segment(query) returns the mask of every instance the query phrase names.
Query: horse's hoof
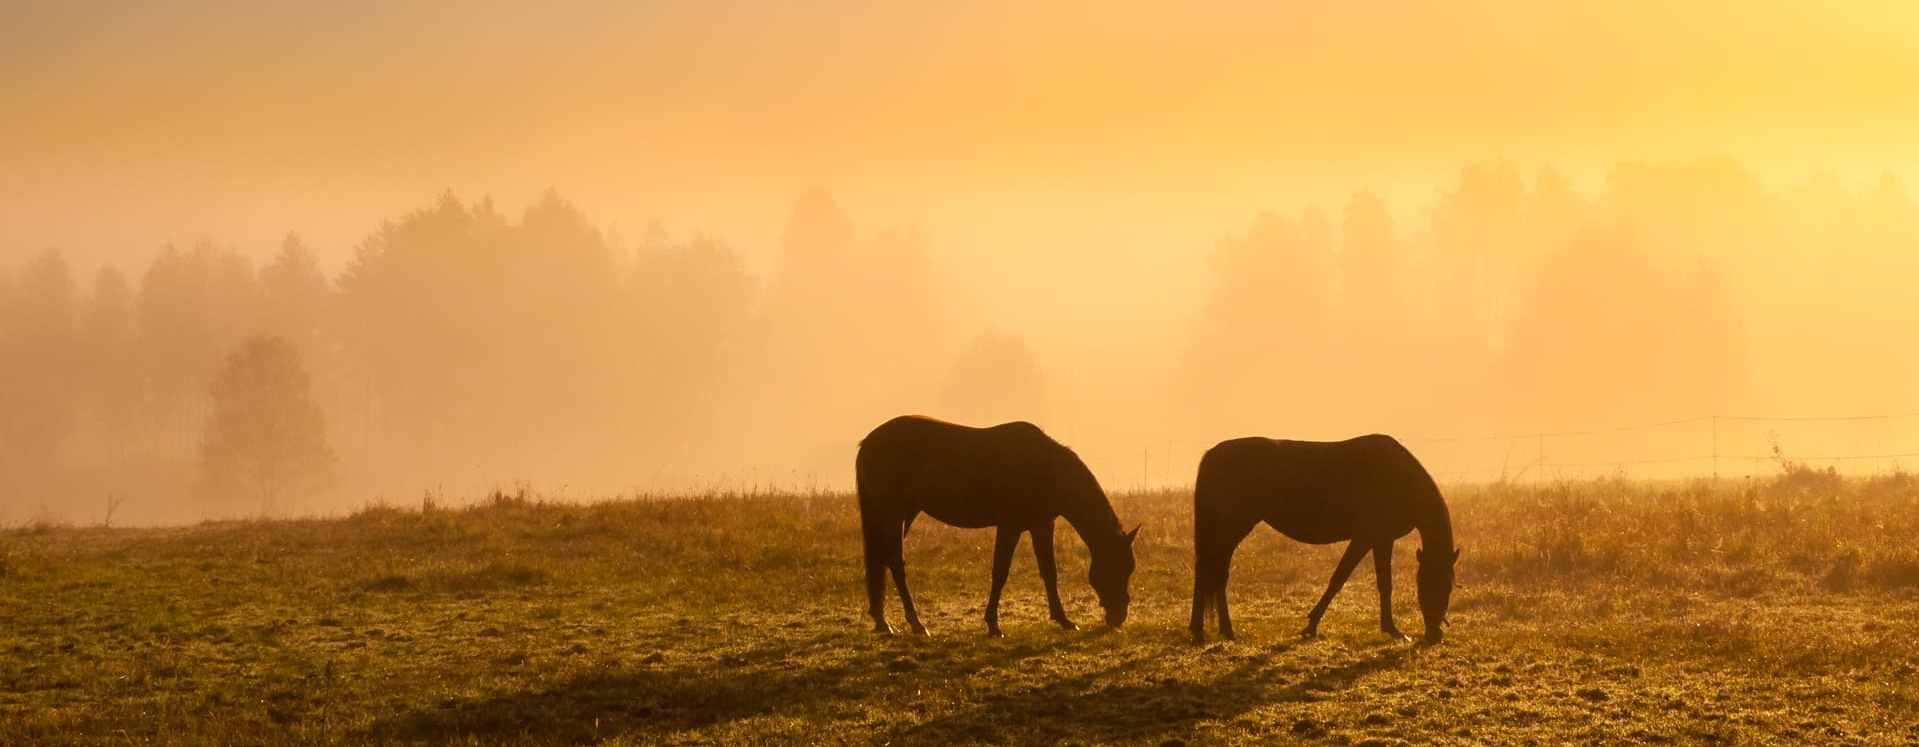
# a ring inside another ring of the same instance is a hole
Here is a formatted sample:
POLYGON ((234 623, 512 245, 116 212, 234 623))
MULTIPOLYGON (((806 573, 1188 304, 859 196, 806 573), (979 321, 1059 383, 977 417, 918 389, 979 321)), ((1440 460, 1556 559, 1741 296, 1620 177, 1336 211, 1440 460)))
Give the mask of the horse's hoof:
POLYGON ((1320 636, 1319 635, 1315 627, 1308 627, 1300 632, 1299 636, 1304 639, 1314 639, 1320 636))
POLYGON ((896 633, 896 630, 889 624, 882 622, 875 625, 872 632, 879 634, 891 635, 896 633))
POLYGON ((1067 631, 1078 631, 1079 627, 1074 623, 1069 620, 1058 620, 1056 621, 1062 630, 1067 631))
POLYGON ((1004 638, 1003 632, 997 627, 989 627, 987 634, 989 638, 1004 638))
POLYGON ((1191 643, 1195 645, 1203 645, 1207 639, 1206 634, 1202 631, 1192 631, 1192 636, 1191 643))
POLYGON ((1386 629, 1382 632, 1388 637, 1403 642, 1411 642, 1412 639, 1396 629, 1386 629))
POLYGON ((922 636, 930 636, 930 634, 926 627, 922 625, 913 625, 912 630, 915 635, 922 636))

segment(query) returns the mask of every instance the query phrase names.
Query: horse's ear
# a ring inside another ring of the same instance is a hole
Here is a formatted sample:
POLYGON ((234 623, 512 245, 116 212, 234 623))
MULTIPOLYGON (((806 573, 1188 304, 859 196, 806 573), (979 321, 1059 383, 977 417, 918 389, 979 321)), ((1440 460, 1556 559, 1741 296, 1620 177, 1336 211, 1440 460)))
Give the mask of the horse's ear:
POLYGON ((1137 525, 1134 529, 1124 535, 1128 543, 1132 544, 1143 525, 1137 525))

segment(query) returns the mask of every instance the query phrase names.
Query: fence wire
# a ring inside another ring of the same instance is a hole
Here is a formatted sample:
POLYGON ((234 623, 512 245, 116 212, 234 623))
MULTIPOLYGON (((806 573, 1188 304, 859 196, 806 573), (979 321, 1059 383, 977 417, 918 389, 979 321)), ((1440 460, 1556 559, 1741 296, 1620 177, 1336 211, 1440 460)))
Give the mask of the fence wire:
MULTIPOLYGON (((1721 476, 1724 466, 1744 465, 1746 470, 1769 462, 1783 469, 1796 465, 1845 465, 1878 462, 1880 470, 1905 468, 1901 460, 1919 460, 1919 427, 1900 427, 1896 431, 1874 434, 1874 449, 1860 443, 1861 451, 1802 454, 1781 447, 1782 434, 1772 429, 1760 434, 1770 443, 1771 453, 1754 453, 1755 434, 1749 429, 1736 429, 1739 424, 1803 424, 1919 420, 1919 411, 1831 416, 1716 414, 1616 426, 1480 435, 1413 434, 1397 438, 1418 454, 1439 481, 1448 482, 1487 480, 1549 480, 1593 474, 1594 469, 1624 473, 1633 468, 1665 468, 1658 477, 1721 476), (1680 431, 1684 426, 1707 426, 1699 434, 1664 436, 1660 441, 1615 445, 1615 451, 1631 451, 1633 446, 1650 447, 1608 458, 1598 455, 1581 439, 1658 431, 1680 431), (1446 453, 1449 447, 1474 445, 1504 448, 1500 466, 1492 466, 1486 454, 1477 457, 1446 453)), ((1216 442, 1189 438, 1167 438, 1131 450, 1098 452, 1081 457, 1112 487, 1154 489, 1190 485, 1200 456, 1216 442)))

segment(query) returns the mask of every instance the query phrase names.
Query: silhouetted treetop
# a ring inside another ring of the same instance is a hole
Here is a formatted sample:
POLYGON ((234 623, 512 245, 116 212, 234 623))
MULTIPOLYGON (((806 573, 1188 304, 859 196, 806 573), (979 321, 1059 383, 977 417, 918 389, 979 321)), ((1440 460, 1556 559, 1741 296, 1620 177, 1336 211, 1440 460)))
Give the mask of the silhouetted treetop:
POLYGON ((266 516, 275 513, 287 500, 297 500, 324 486, 332 478, 336 458, 327 438, 324 414, 312 398, 310 379, 294 346, 277 337, 256 336, 245 339, 225 362, 208 388, 212 402, 200 447, 201 490, 215 504, 237 502, 266 516))
POLYGON ((944 410, 960 421, 979 424, 994 424, 1016 420, 1041 421, 1045 416, 1043 385, 1034 357, 1023 337, 994 329, 983 332, 973 338, 954 363, 944 386, 944 410))
POLYGON ((786 222, 781 244, 781 271, 788 273, 804 273, 809 268, 824 266, 829 267, 845 260, 853 249, 854 233, 851 221, 825 189, 815 187, 803 193, 793 207, 786 222))

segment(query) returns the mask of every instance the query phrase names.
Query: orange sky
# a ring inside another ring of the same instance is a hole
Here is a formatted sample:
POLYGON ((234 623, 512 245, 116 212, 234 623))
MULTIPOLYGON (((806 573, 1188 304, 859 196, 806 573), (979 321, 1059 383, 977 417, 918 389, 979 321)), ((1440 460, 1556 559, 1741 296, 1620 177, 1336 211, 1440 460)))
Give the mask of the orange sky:
POLYGON ((1865 178, 1884 168, 1919 175, 1919 45, 1909 44, 1919 7, 1906 2, 1337 3, 1226 3, 1117 8, 1108 3, 674 2, 354 2, 294 4, 193 0, 181 2, 7 3, 0 17, 0 263, 56 246, 83 260, 146 256, 161 242, 209 237, 265 252, 285 230, 298 230, 336 262, 382 218, 422 205, 443 188, 517 205, 554 186, 604 223, 630 233, 657 217, 675 231, 706 230, 765 262, 788 204, 808 185, 827 185, 867 228, 914 221, 933 237, 954 275, 987 303, 1036 305, 1060 284, 1109 289, 1075 297, 1090 316, 1124 314, 1134 301, 1101 303, 1115 288, 1188 302, 1204 271, 1196 257, 1259 210, 1338 204, 1353 188, 1370 187, 1415 210, 1464 163, 1493 157, 1560 166, 1590 191, 1614 161, 1728 153, 1767 177, 1798 179, 1814 169, 1865 178))
MULTIPOLYGON (((850 214, 862 242, 902 224, 927 237, 943 316, 957 341, 996 327, 1029 341, 1058 434, 1131 478, 1139 445, 1235 434, 1194 434, 1186 405, 1165 399, 1214 283, 1221 237, 1246 236, 1263 210, 1293 217, 1313 205, 1338 222, 1358 189, 1384 197, 1397 233, 1424 231, 1437 199, 1470 164, 1506 159, 1528 178, 1552 165, 1587 199, 1607 194, 1608 174, 1624 161, 1656 164, 1626 171, 1682 191, 1754 174, 1771 194, 1799 194, 1798 205, 1842 204, 1850 187, 1903 200, 1919 177, 1919 5, 1906 0, 1760 1, 1201 3, 1016 2, 906 3, 878 0, 341 0, 316 4, 236 0, 0 2, 0 274, 53 247, 72 259, 82 288, 102 261, 138 272, 163 243, 211 240, 262 258, 295 230, 337 271, 381 221, 432 204, 444 189, 513 214, 554 188, 597 224, 631 240, 657 219, 678 237, 702 232, 738 249, 765 280, 796 197, 820 185, 850 214)), ((1734 188, 1732 206, 1691 227, 1699 202, 1655 194, 1656 207, 1685 215, 1647 216, 1648 250, 1677 277, 1707 258, 1724 274, 1754 341, 1749 350, 1777 413, 1885 412, 1912 363, 1881 340, 1919 327, 1898 286, 1909 272, 1906 233, 1839 215, 1832 223, 1746 220, 1756 204, 1734 188), (1825 359, 1797 348, 1808 341, 1827 343, 1825 359)), ((816 435, 826 463, 844 465, 837 432, 816 435)), ((1535 280, 1516 271, 1502 292, 1524 300, 1535 280)), ((1877 446, 1789 443, 1802 454, 1877 446)), ((741 465, 789 470, 756 454, 728 454, 741 465)), ((1272 339, 1231 340, 1226 347, 1277 346, 1272 339)), ((1474 422, 1450 422, 1432 432, 1475 431, 1474 422)), ((1340 396, 1364 400, 1371 390, 1354 384, 1340 396)), ((1615 424, 1548 421, 1550 428, 1615 424)))

